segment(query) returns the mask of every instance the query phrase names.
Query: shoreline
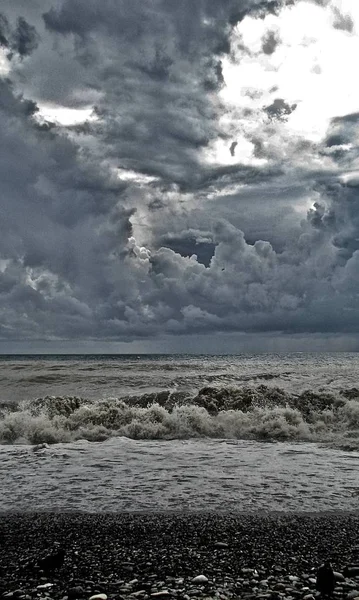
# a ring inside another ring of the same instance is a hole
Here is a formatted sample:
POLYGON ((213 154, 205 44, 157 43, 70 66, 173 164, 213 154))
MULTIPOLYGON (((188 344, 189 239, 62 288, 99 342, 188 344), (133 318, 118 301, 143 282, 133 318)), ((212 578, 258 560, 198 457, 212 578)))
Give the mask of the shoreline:
POLYGON ((115 518, 122 519, 130 516, 149 517, 149 518, 158 516, 171 517, 192 517, 210 516, 222 518, 231 517, 238 519, 252 517, 257 519, 274 517, 293 518, 332 518, 359 517, 359 505, 357 509, 347 509, 341 510, 333 509, 304 511, 288 510, 240 509, 236 510, 201 509, 161 509, 155 510, 151 509, 145 510, 140 509, 115 511, 108 510, 104 511, 68 510, 60 509, 28 510, 0 511, 0 523, 7 518, 33 518, 55 516, 59 516, 73 518, 80 517, 78 518, 88 517, 89 519, 101 517, 115 518))
MULTIPOLYGON (((332 562, 334 570, 341 573, 347 564, 359 564, 359 512, 311 513, 292 513, 268 512, 264 514, 223 512, 161 512, 155 513, 65 513, 61 512, 39 513, 0 513, 0 596, 28 600, 40 597, 47 600, 89 598, 96 593, 105 593, 109 600, 171 598, 242 598, 268 600, 302 599, 311 600, 315 597, 315 572, 319 565, 328 557, 332 562), (66 550, 65 563, 60 570, 50 574, 41 573, 36 566, 37 560, 58 548, 57 543, 66 550), (205 583, 194 583, 193 578, 202 574, 209 580, 205 583), (37 586, 52 583, 46 593, 37 586)), ((336 584, 335 598, 348 598, 348 593, 359 591, 359 578, 344 579, 336 584)))

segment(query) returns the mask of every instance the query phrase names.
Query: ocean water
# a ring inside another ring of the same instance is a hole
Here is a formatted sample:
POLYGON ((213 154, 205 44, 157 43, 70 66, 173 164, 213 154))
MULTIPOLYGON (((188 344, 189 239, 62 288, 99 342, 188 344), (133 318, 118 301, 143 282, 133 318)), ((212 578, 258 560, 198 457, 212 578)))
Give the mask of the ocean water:
POLYGON ((287 511, 354 510, 358 508, 359 488, 359 354, 315 354, 298 353, 225 356, 146 355, 108 356, 0 356, 0 490, 0 511, 63 510, 105 511, 178 510, 283 510, 287 511))

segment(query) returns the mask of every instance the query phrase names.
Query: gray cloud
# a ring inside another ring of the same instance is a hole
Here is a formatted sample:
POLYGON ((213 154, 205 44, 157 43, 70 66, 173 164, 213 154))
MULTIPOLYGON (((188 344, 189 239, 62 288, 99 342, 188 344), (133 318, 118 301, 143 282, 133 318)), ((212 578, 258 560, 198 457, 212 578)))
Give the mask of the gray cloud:
POLYGON ((328 6, 330 4, 331 0, 310 0, 315 4, 324 7, 328 6))
MULTIPOLYGON (((284 6, 291 6, 295 4, 297 0, 258 0, 251 3, 243 3, 241 7, 236 6, 231 15, 230 20, 231 24, 235 25, 242 20, 248 15, 258 18, 264 18, 268 14, 278 14, 283 7, 284 6)), ((314 0, 319 2, 324 0, 314 0)))
POLYGON ((6 47, 10 46, 9 45, 10 35, 10 26, 8 21, 6 17, 0 13, 0 45, 6 47))
POLYGON ((272 55, 275 51, 277 47, 280 43, 280 39, 278 35, 277 35, 275 31, 268 31, 268 33, 263 37, 262 42, 262 50, 265 54, 270 55, 272 55))
POLYGON ((356 113, 352 113, 332 119, 332 123, 334 124, 359 123, 359 114, 357 111, 356 113))
POLYGON ((230 152, 231 156, 234 156, 235 154, 235 149, 238 144, 238 142, 234 141, 231 144, 230 148, 230 152))
POLYGON ((352 33, 354 28, 354 23, 350 15, 348 15, 341 13, 339 9, 335 7, 334 6, 333 11, 335 18, 333 24, 334 28, 341 30, 349 32, 347 33, 352 33))
MULTIPOLYGON (((156 0, 151 3, 102 0, 59 0, 53 3, 31 0, 21 12, 21 2, 5 0, 0 29, 0 43, 16 53, 9 79, 0 79, 0 192, 2 215, 0 230, 0 340, 37 339, 125 340, 222 332, 343 333, 358 331, 359 208, 356 177, 344 177, 357 154, 358 114, 334 118, 322 143, 317 144, 298 138, 287 152, 275 143, 277 130, 296 107, 280 97, 251 116, 260 122, 251 139, 256 165, 236 163, 224 166, 212 165, 206 158, 212 144, 220 138, 234 158, 236 145, 221 128, 224 109, 218 93, 223 84, 222 61, 230 49, 231 26, 248 14, 260 18, 267 12, 279 12, 283 2, 208 0, 201 3, 156 0), (94 105, 98 120, 67 128, 38 122, 38 106, 47 101, 74 108, 94 105), (309 163, 327 160, 325 170, 315 172, 309 163), (304 200, 312 206, 306 214, 298 210, 304 200), (306 166, 298 166, 297 156, 306 160, 306 166)), ((263 40, 263 52, 271 56, 279 42, 272 31, 263 40)))
POLYGON ((190 257, 196 254, 198 262, 208 267, 214 254, 215 249, 215 245, 213 241, 213 235, 211 231, 202 231, 193 229, 189 229, 175 233, 168 233, 159 238, 159 246, 169 248, 184 257, 190 257))
POLYGON ((16 25, 12 28, 6 16, 0 13, 0 46, 3 46, 7 48, 12 52, 17 53, 21 58, 29 55, 38 47, 39 37, 35 27, 27 22, 26 19, 21 16, 17 18, 16 25))
POLYGON ((17 20, 16 28, 13 33, 12 38, 12 48, 21 56, 26 56, 28 55, 37 48, 39 41, 38 35, 36 30, 34 26, 30 25, 23 17, 19 17, 17 20))
POLYGON ((298 106, 295 104, 289 105, 284 99, 280 98, 276 98, 271 105, 266 106, 263 110, 268 116, 271 119, 285 120, 296 108, 298 106))

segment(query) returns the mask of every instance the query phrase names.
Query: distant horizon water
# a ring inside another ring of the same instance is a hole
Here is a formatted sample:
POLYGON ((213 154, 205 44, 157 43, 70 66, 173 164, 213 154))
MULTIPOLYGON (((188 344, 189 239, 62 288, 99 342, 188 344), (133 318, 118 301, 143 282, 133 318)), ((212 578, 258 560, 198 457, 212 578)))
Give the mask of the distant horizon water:
POLYGON ((0 358, 13 357, 47 357, 65 356, 72 357, 77 356, 92 357, 115 357, 138 356, 142 357, 153 356, 157 357, 168 356, 177 357, 175 356, 190 357, 203 357, 207 356, 218 357, 231 356, 236 357, 245 356, 268 355, 290 356, 291 355, 312 355, 355 354, 359 354, 359 348, 356 350, 329 350, 325 351, 321 350, 298 350, 288 351, 282 350, 274 351, 262 350, 254 351, 250 350, 246 351, 245 350, 234 352, 172 352, 81 352, 59 352, 55 351, 45 352, 0 352, 0 358))
POLYGON ((33 340, 0 340, 0 355, 35 354, 92 354, 168 354, 175 355, 180 354, 201 355, 210 353, 212 355, 236 355, 249 352, 254 354, 271 353, 284 354, 310 351, 315 353, 330 352, 359 352, 359 336, 354 333, 296 333, 290 334, 273 331, 266 333, 239 333, 235 331, 230 332, 202 333, 171 336, 156 338, 146 338, 129 341, 118 342, 107 340, 47 340, 43 339, 33 340))

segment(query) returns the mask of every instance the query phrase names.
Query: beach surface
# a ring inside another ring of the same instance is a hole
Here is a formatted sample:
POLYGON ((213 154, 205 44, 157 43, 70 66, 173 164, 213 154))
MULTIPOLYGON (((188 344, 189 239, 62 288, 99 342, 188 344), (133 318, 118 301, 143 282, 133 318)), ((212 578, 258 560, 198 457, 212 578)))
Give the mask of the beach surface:
POLYGON ((315 514, 263 513, 254 514, 193 512, 189 513, 149 513, 95 514, 52 513, 32 514, 5 514, 0 517, 0 596, 22 600, 88 599, 95 594, 105 594, 109 600, 116 599, 178 598, 185 600, 192 598, 241 598, 269 600, 312 600, 315 596, 315 572, 324 559, 330 559, 334 569, 339 573, 334 598, 359 598, 359 578, 354 572, 344 577, 343 572, 346 566, 359 563, 359 513, 327 513, 315 514), (52 552, 56 551, 60 547, 66 551, 64 566, 51 572, 42 572, 38 566, 38 560, 52 552))

